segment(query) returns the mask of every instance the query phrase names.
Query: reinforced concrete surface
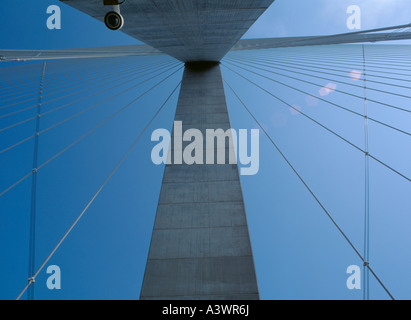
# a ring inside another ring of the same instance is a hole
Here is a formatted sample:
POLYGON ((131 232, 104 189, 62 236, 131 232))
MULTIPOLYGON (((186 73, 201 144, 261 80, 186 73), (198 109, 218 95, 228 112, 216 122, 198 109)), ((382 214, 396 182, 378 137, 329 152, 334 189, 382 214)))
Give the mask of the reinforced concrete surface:
MULTIPOLYGON (((126 0, 121 6, 121 13, 124 17, 125 21, 123 32, 155 48, 184 62, 191 61, 220 61, 259 17, 275 0, 126 0)), ((59 0, 103 22, 106 13, 112 10, 112 6, 103 6, 103 0, 59 0)))
MULTIPOLYGON (((166 165, 149 253, 140 299, 165 299, 180 300, 187 299, 226 300, 259 299, 258 289, 238 169, 236 164, 193 165, 181 164, 166 165)), ((183 121, 183 131, 189 128, 196 128, 203 132, 205 138, 205 129, 230 129, 230 124, 219 64, 208 64, 203 68, 187 66, 185 70, 176 113, 175 121, 183 121)), ((184 149, 191 142, 185 142, 182 146, 172 146, 169 152, 174 155, 174 148, 184 149)), ((227 142, 226 155, 233 151, 227 142)), ((173 132, 173 137, 182 134, 173 132)), ((215 143, 215 156, 218 151, 215 143)))

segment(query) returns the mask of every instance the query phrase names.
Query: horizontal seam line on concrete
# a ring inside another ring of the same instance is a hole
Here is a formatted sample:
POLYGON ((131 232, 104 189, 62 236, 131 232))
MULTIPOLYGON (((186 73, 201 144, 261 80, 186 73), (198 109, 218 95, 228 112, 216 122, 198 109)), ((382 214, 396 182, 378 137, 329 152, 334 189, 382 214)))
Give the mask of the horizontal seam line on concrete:
MULTIPOLYGON (((228 114, 228 112, 224 111, 226 112, 215 112, 212 114, 228 114)), ((207 113, 201 113, 204 114, 209 114, 207 113)), ((189 114, 193 114, 191 113, 186 113, 189 114)))
POLYGON ((213 201, 209 200, 211 201, 203 201, 195 202, 191 201, 187 202, 161 202, 158 204, 162 205, 169 204, 175 205, 180 204, 198 204, 215 203, 243 203, 242 200, 230 201, 213 201))
POLYGON ((191 295, 173 295, 157 296, 159 295, 154 296, 144 295, 146 296, 141 296, 141 298, 145 298, 143 297, 149 298, 160 297, 164 298, 168 297, 172 298, 173 297, 191 297, 196 296, 207 297, 218 296, 237 295, 257 295, 260 293, 256 292, 251 292, 247 293, 231 293, 225 294, 221 293, 217 294, 197 294, 195 293, 191 295))
POLYGON ((243 228, 248 226, 245 224, 241 224, 243 225, 233 225, 227 226, 229 225, 223 226, 219 226, 201 227, 195 227, 191 226, 189 227, 169 228, 153 228, 153 230, 184 230, 191 229, 189 230, 198 229, 217 229, 222 228, 220 229, 229 228, 234 228, 239 227, 243 228))
POLYGON ((190 181, 185 180, 180 182, 173 182, 163 181, 163 185, 166 184, 173 184, 190 183, 195 183, 208 182, 212 183, 213 182, 228 182, 239 181, 239 179, 234 179, 232 180, 193 180, 192 182, 190 181))
POLYGON ((154 261, 173 260, 191 260, 198 259, 196 260, 212 259, 231 258, 245 258, 249 257, 253 258, 252 254, 248 254, 250 255, 240 255, 222 256, 216 256, 198 257, 194 257, 176 258, 148 258, 148 261, 154 261))
POLYGON ((228 179, 226 180, 206 180, 202 181, 200 180, 196 180, 192 182, 183 181, 179 182, 163 182, 169 184, 174 184, 189 183, 206 182, 228 182, 239 181, 239 179, 228 179))

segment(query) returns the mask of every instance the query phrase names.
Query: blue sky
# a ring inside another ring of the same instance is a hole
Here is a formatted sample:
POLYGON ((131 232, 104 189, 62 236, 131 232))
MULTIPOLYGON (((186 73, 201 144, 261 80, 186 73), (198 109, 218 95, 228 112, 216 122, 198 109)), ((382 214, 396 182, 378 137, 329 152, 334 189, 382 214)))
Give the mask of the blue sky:
MULTIPOLYGON (((332 46, 326 52, 307 49, 232 53, 224 61, 223 76, 239 94, 333 215, 361 252, 363 239, 364 159, 362 154, 298 114, 294 114, 273 98, 231 72, 227 67, 237 71, 362 147, 364 143, 362 119, 332 108, 323 102, 310 103, 306 96, 233 66, 231 58, 260 59, 258 63, 271 63, 266 59, 274 59, 290 70, 289 55, 296 63, 307 64, 301 57, 323 55, 320 66, 335 65, 334 56, 344 59, 354 58, 354 62, 340 65, 347 79, 332 76, 328 80, 300 77, 320 84, 337 83, 337 89, 363 95, 363 90, 336 82, 358 83, 348 77, 350 71, 362 68, 360 47, 341 48, 332 46)), ((241 177, 261 297, 265 299, 362 299, 362 291, 351 291, 346 288, 347 266, 361 262, 266 138, 261 136, 260 173, 252 177, 241 177)), ((163 168, 152 165, 150 133, 157 128, 171 128, 177 98, 175 94, 132 152, 49 263, 59 265, 62 271, 62 290, 49 291, 45 285, 47 275, 44 270, 37 279, 35 294, 37 299, 137 299, 139 295, 163 172, 163 168)), ((45 167, 39 174, 36 261, 37 268, 81 211, 133 141, 181 79, 181 70, 132 106, 45 167)), ((21 0, 0 4, 0 42, 3 49, 52 49, 137 44, 141 43, 121 33, 108 31, 103 24, 57 1, 38 1, 34 4, 21 0), (46 7, 58 3, 62 9, 62 31, 46 29, 46 7)), ((410 243, 410 183, 371 160, 371 263, 396 298, 409 298, 411 257, 406 253, 410 243)), ((277 0, 245 36, 245 38, 328 34, 346 32, 346 9, 353 1, 327 1, 277 0)), ((28 228, 31 180, 27 179, 0 199, 0 251, 1 299, 14 299, 27 282, 28 228)), ((104 88, 106 92, 42 118, 41 127, 46 128, 82 110, 86 102, 88 107, 140 81, 148 80, 133 91, 124 94, 42 135, 40 139, 39 164, 46 160, 163 78, 148 79, 154 75, 149 69, 145 76, 109 92, 110 84, 76 95, 78 99, 104 88)), ((165 56, 96 60, 85 64, 81 61, 48 62, 44 94, 53 93, 59 85, 78 82, 76 73, 81 72, 89 88, 90 78, 114 76, 119 67, 126 77, 130 68, 176 61, 165 56), (68 69, 72 74, 61 79, 68 69)), ((408 137, 370 123, 370 152, 410 177, 411 144, 408 137)), ((363 29, 409 23, 411 7, 407 1, 357 0, 362 9, 363 29)), ((0 155, 0 191, 31 170, 33 143, 31 141, 0 155)), ((35 97, 42 64, 32 64, 10 68, 0 65, 1 101, 18 95, 23 88, 8 89, 11 84, 32 81, 36 84, 31 97, 35 97)), ((370 115, 409 132, 409 114, 370 103, 370 115)), ((254 122, 226 86, 227 101, 233 128, 256 128, 254 122)), ((4 148, 32 134, 35 126, 30 122, 1 133, 0 148, 4 148)), ((325 98, 359 112, 363 111, 363 102, 334 91, 325 98)), ((252 70, 318 96, 320 88, 260 70, 252 70)), ((409 109, 409 99, 369 92, 371 98, 409 109)), ((0 129, 33 115, 35 109, 0 120, 0 129)), ((410 96, 410 89, 374 84, 375 88, 410 96)), ((375 281, 371 279, 371 298, 386 299, 386 295, 375 281)), ((74 101, 72 96, 44 106, 45 111, 74 101)), ((369 48, 373 66, 381 64, 379 49, 369 48)), ((408 48, 398 48, 394 54, 406 56, 408 48)), ((15 106, 13 110, 32 105, 32 101, 15 106)), ((387 69, 374 74, 389 76, 387 69)), ((285 75, 297 77, 295 73, 286 70, 285 75)), ((409 80, 405 67, 403 79, 409 80)), ((50 95, 43 102, 56 98, 50 95)))
POLYGON ((410 23, 410 13, 411 9, 407 0, 341 0, 337 1, 319 0, 311 0, 307 1, 295 0, 277 0, 272 6, 246 34, 247 38, 294 36, 317 35, 340 33, 348 32, 346 25, 347 15, 347 7, 351 5, 356 5, 360 6, 362 13, 362 30, 410 23))

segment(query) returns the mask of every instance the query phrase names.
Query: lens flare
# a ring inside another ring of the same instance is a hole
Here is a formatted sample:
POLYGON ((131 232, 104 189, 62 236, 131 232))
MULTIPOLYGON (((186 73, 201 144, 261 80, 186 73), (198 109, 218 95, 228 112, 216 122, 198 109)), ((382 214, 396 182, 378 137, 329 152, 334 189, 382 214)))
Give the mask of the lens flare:
POLYGON ((362 72, 357 70, 352 70, 350 73, 350 77, 353 81, 357 81, 360 80, 361 76, 362 76, 362 72))
POLYGON ((316 97, 312 95, 307 95, 305 99, 308 106, 314 106, 318 105, 319 99, 316 97))
POLYGON ((319 93, 321 97, 326 96, 335 91, 337 87, 337 85, 333 83, 330 83, 328 84, 319 90, 319 93))
POLYGON ((292 105, 292 107, 290 107, 290 111, 291 115, 296 116, 294 115, 299 115, 301 112, 301 107, 297 105, 292 105))

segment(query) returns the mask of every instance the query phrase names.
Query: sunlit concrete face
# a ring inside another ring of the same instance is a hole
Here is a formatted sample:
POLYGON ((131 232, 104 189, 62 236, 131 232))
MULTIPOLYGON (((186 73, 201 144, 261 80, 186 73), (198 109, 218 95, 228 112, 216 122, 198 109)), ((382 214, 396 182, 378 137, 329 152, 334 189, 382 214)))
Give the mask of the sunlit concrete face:
MULTIPOLYGON (((125 24, 122 31, 131 36, 151 46, 184 62, 191 61, 220 61, 225 55, 238 41, 263 12, 275 1, 273 0, 153 0, 127 0, 121 6, 121 13, 125 19, 125 24)), ((104 6, 102 0, 60 0, 65 3, 103 22, 106 12, 113 10, 110 6, 104 6)))

